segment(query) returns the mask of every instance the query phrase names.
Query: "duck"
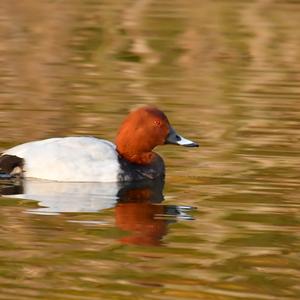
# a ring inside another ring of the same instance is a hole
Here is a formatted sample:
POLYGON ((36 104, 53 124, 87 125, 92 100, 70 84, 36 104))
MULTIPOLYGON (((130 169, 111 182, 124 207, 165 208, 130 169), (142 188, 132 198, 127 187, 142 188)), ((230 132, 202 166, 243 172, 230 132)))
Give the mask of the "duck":
POLYGON ((152 150, 158 145, 172 144, 187 147, 198 147, 198 144, 179 135, 171 125, 166 115, 160 110, 153 106, 144 106, 131 111, 121 124, 114 143, 100 138, 89 136, 78 136, 51 138, 29 142, 15 146, 1 153, 0 160, 0 172, 13 177, 30 178, 68 182, 122 182, 153 179, 165 176, 165 165, 163 159, 152 150))

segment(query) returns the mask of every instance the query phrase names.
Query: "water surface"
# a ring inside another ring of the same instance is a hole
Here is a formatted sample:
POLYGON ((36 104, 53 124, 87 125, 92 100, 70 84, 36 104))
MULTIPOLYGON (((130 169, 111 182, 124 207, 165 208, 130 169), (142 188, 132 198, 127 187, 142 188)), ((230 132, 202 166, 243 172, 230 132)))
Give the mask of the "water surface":
POLYGON ((113 141, 119 124, 131 108, 139 104, 153 104, 164 110, 178 133, 200 143, 200 149, 189 149, 172 146, 157 147, 157 151, 163 156, 168 169, 165 183, 124 187, 117 185, 28 182, 22 185, 1 180, 1 191, 6 195, 0 199, 0 299, 10 300, 41 299, 141 299, 278 300, 300 299, 299 219, 300 211, 299 173, 300 133, 300 3, 293 1, 258 0, 254 1, 170 1, 164 0, 118 1, 56 1, 2 1, 0 5, 0 34, 2 42, 0 48, 0 150, 33 139, 70 135, 92 135, 113 141))

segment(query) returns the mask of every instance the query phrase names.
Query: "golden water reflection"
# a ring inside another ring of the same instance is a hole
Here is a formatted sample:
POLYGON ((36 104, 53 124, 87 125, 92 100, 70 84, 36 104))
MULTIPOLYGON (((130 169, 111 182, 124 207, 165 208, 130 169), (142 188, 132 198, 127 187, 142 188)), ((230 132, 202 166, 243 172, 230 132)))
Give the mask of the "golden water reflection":
POLYGON ((35 201, 6 198, 1 199, 0 238, 0 286, 2 299, 214 299, 230 300, 241 299, 299 299, 299 229, 300 77, 300 2, 287 0, 223 1, 142 0, 30 1, 1 1, 0 12, 0 151, 10 146, 33 139, 69 135, 93 135, 113 141, 120 122, 131 108, 139 104, 153 104, 165 111, 174 127, 181 134, 200 143, 199 150, 168 146, 157 148, 168 166, 164 193, 165 200, 162 204, 127 202, 95 212, 63 212, 57 215, 30 214, 26 212, 41 209, 35 201), (166 223, 154 217, 167 205, 185 205, 199 208, 191 213, 195 220, 166 223), (160 247, 145 246, 151 238, 160 247), (135 240, 143 242, 144 246, 133 245, 135 240))

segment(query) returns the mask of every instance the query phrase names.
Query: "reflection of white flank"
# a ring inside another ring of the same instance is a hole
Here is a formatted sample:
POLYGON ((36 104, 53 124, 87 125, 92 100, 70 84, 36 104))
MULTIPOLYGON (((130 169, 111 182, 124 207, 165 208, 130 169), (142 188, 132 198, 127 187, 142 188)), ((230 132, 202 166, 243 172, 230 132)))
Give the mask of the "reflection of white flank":
POLYGON ((41 207, 30 211, 32 213, 49 214, 53 214, 65 212, 95 212, 112 207, 115 205, 119 188, 117 183, 102 183, 88 182, 80 183, 60 182, 37 180, 26 180, 24 183, 24 193, 22 194, 6 196, 7 197, 36 200, 41 207))

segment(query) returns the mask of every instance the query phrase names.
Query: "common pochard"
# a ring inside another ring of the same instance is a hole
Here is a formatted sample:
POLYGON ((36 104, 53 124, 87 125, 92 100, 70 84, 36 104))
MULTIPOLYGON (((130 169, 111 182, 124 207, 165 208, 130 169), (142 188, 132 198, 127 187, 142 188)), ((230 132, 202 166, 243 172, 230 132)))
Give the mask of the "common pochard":
POLYGON ((93 137, 75 137, 53 138, 25 143, 4 151, 0 157, 0 171, 12 176, 19 175, 30 178, 37 178, 49 180, 81 182, 107 182, 130 181, 146 179, 153 179, 164 175, 165 171, 163 159, 156 153, 152 151, 156 146, 166 144, 175 144, 187 147, 197 147, 197 144, 178 135, 169 122, 165 114, 157 108, 146 106, 138 109, 130 113, 121 125, 116 138, 116 144, 93 137))

